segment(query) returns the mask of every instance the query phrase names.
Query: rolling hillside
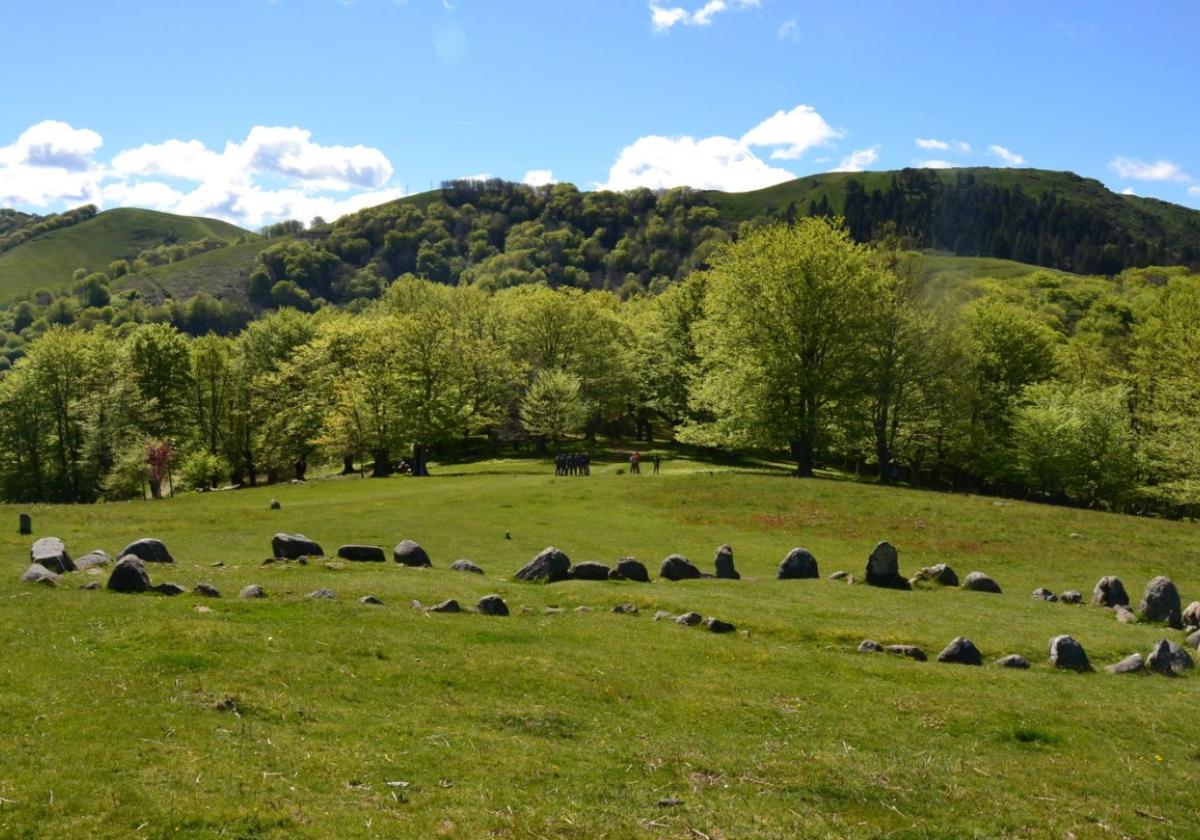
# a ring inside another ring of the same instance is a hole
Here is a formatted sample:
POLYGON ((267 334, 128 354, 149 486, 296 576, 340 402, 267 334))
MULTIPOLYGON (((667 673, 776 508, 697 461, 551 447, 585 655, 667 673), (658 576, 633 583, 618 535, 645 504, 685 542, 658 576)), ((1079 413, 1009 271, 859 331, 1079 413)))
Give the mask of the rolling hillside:
POLYGON ((89 271, 103 271, 115 260, 134 257, 145 248, 176 241, 180 243, 210 238, 232 242, 247 232, 223 221, 180 216, 142 209, 120 208, 102 213, 87 221, 42 235, 0 255, 0 302, 7 302, 43 286, 55 291, 67 288, 76 269, 83 268, 89 271))

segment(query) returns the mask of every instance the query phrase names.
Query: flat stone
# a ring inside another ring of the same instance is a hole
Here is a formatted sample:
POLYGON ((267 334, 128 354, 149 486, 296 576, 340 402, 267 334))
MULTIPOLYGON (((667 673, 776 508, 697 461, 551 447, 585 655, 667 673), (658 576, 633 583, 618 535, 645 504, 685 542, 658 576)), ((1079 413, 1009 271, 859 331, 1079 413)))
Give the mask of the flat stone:
POLYGON ((1200 630, 1197 630, 1190 633, 1186 638, 1187 645, 1196 648, 1200 648, 1200 630))
POLYGON ((1073 604, 1082 604, 1083 600, 1083 597, 1081 592, 1074 590, 1067 590, 1061 593, 1060 600, 1062 603, 1073 604))
POLYGON ((688 612, 678 616, 674 619, 676 623, 687 626, 695 626, 700 624, 703 618, 699 613, 692 611, 694 612, 688 612))
POLYGON ((101 568, 106 567, 112 563, 111 557, 104 551, 96 549, 81 556, 74 561, 76 568, 80 570, 86 570, 92 568, 101 568))
POLYGON ((637 606, 633 604, 618 604, 613 607, 611 611, 616 614, 633 615, 637 615, 639 611, 637 606))
POLYGON ((309 593, 306 597, 307 599, 316 600, 329 600, 337 598, 336 594, 333 590, 326 588, 321 588, 309 593))
POLYGON ((384 605, 384 601, 373 595, 366 595, 359 598, 358 602, 362 605, 380 606, 384 605))
POLYGON ((101 584, 97 581, 91 581, 78 587, 82 590, 87 591, 97 591, 101 589, 101 584))
POLYGON ((1135 673, 1144 670, 1144 660, 1140 653, 1134 653, 1118 662, 1105 667, 1107 671, 1114 674, 1135 673))
POLYGON ((830 574, 827 579, 831 580, 838 581, 847 579, 851 577, 851 574, 845 570, 837 570, 830 574))
POLYGON ((1039 587, 1033 591, 1032 598, 1036 600, 1041 600, 1049 602, 1056 602, 1059 600, 1057 595, 1047 589, 1039 587))
POLYGON ((410 567, 431 567, 432 563, 426 551, 417 543, 411 540, 403 540, 393 548, 393 558, 396 563, 410 567))
POLYGON ((117 556, 122 557, 131 555, 137 557, 147 563, 174 563, 173 558, 162 541, 152 538, 142 538, 127 545, 117 556))
POLYGON ((1029 669, 1031 666, 1030 662, 1022 656, 1015 654, 1011 654, 1000 658, 995 663, 998 667, 1018 669, 1029 669))
POLYGON ((459 603, 454 599, 449 599, 430 607, 425 611, 433 613, 459 613, 463 611, 459 603))
POLYGON ((272 539, 272 549, 274 558, 289 560, 294 560, 307 557, 320 557, 325 555, 321 545, 301 534, 292 534, 278 533, 272 539))
POLYGON ((32 545, 30 551, 31 563, 38 565, 56 574, 62 574, 76 570, 63 541, 56 537, 47 537, 36 540, 32 545))
POLYGON ((39 584, 50 587, 57 586, 61 579, 60 575, 57 574, 38 563, 32 563, 20 578, 22 582, 39 584))
POLYGON ((861 653, 875 653, 884 651, 881 644, 873 640, 868 639, 862 641, 856 650, 861 653))
POLYGON ((997 582, 989 576, 984 573, 977 571, 973 571, 966 576, 962 582, 962 588, 969 591, 982 592, 996 594, 1002 594, 1001 588, 997 582))
POLYGON ((484 574, 484 570, 476 564, 469 560, 463 559, 459 559, 450 565, 450 570, 465 572, 482 575, 484 574))
POLYGON ((1051 638, 1049 648, 1049 657, 1051 662, 1056 668, 1081 672, 1092 671, 1091 666, 1083 646, 1077 641, 1068 635, 1061 635, 1051 638))
POLYGON ((569 576, 573 579, 577 580, 596 581, 608 581, 610 573, 609 566, 596 562, 582 562, 572 566, 569 571, 569 576))
POLYGON ((1126 606, 1116 606, 1114 611, 1117 621, 1121 623, 1134 624, 1138 621, 1136 614, 1126 606))
POLYGON ((483 614, 493 616, 509 616, 509 610, 504 600, 501 596, 493 594, 482 597, 477 604, 478 611, 483 614))
POLYGON ((959 578, 953 569, 943 562, 933 566, 923 568, 914 576, 914 581, 933 583, 941 586, 956 587, 960 584, 959 578))
POLYGON ((180 584, 173 582, 164 582, 150 587, 151 590, 159 594, 170 597, 175 597, 184 594, 187 590, 180 584))
POLYGON ((349 544, 340 546, 337 551, 337 556, 342 559, 353 562, 375 562, 382 563, 386 561, 386 556, 383 548, 378 546, 349 544))
POLYGON ((949 643, 937 657, 937 662, 980 666, 984 663, 980 652, 973 642, 963 637, 957 637, 949 643))
POLYGON ((213 585, 206 583, 199 583, 192 589, 192 594, 200 597, 217 598, 221 597, 219 590, 213 585))
POLYGON ((703 624, 710 632, 717 633, 730 633, 736 630, 735 626, 731 623, 714 617, 710 617, 704 620, 703 624))
POLYGON ((923 649, 915 645, 901 644, 893 644, 885 646, 884 651, 890 653, 900 655, 914 660, 923 662, 927 661, 927 655, 923 649))
POLYGON ((251 584, 243 588, 239 593, 239 597, 245 599, 254 599, 267 597, 266 593, 262 586, 255 584, 251 584))
POLYGON ((655 613, 654 617, 654 621, 670 620, 674 620, 675 616, 667 611, 660 610, 655 613))

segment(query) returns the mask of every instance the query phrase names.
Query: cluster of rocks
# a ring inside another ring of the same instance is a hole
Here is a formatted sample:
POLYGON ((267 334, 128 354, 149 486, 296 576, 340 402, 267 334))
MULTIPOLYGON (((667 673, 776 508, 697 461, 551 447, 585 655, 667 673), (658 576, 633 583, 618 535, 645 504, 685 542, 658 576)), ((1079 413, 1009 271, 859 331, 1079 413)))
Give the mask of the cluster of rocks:
POLYGON ((702 626, 711 632, 720 634, 736 632, 736 627, 732 623, 713 617, 704 618, 700 613, 691 611, 678 615, 665 611, 657 611, 654 617, 654 621, 673 621, 678 624, 689 627, 702 626))
MULTIPOLYGON (((171 564, 174 560, 164 543, 156 539, 143 538, 127 545, 117 555, 119 559, 114 565, 112 559, 104 550, 96 549, 73 561, 63 540, 56 537, 46 537, 35 540, 30 551, 30 565, 21 576, 22 581, 49 586, 59 586, 68 574, 79 572, 98 575, 104 567, 113 566, 106 588, 116 591, 159 591, 170 595, 185 590, 177 584, 162 584, 157 587, 151 585, 146 567, 146 563, 171 564)), ((93 590, 100 588, 98 581, 88 581, 81 588, 93 590)))
MULTIPOLYGON (((308 561, 325 557, 325 552, 319 543, 301 534, 278 533, 272 539, 272 556, 264 560, 264 565, 293 561, 304 564, 308 561)), ((426 550, 415 541, 406 539, 395 545, 392 550, 392 560, 399 565, 415 568, 429 568, 433 565, 426 550)), ((382 546, 359 544, 349 544, 338 547, 336 554, 338 558, 351 562, 372 563, 384 563, 387 558, 385 550, 382 546)), ((450 565, 449 569, 484 575, 483 569, 470 560, 460 559, 450 565)))
MULTIPOLYGON (((1114 576, 1104 576, 1095 585, 1090 602, 1092 606, 1113 610, 1117 620, 1123 623, 1135 623, 1141 620, 1156 623, 1162 623, 1174 629, 1182 629, 1190 634, 1200 632, 1200 602, 1193 602, 1183 609, 1177 586, 1166 576, 1157 576, 1147 583, 1136 613, 1132 610, 1129 596, 1121 580, 1114 576)), ((1032 599, 1071 604, 1082 604, 1084 599, 1080 592, 1071 589, 1058 595, 1043 587, 1033 590, 1032 599)), ((1195 641, 1200 645, 1200 634, 1195 641)))

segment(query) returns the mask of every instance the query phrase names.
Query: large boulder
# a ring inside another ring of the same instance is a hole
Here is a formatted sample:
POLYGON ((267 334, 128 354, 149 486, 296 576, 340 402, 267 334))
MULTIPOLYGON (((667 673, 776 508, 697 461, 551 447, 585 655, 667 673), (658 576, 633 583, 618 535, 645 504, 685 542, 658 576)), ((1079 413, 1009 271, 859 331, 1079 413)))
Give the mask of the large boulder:
POLYGON ((877 544, 869 556, 866 569, 866 584, 873 586, 900 589, 908 589, 912 586, 899 574, 898 550, 888 542, 884 541, 877 544))
POLYGON ((1160 639, 1145 661, 1146 667, 1155 672, 1169 676, 1179 676, 1194 667, 1194 663, 1189 653, 1182 647, 1165 639, 1160 639))
POLYGON ((611 574, 614 579, 624 579, 636 582, 649 583, 650 577, 646 566, 635 558, 631 557, 619 559, 611 574))
POLYGON ((662 561, 658 577, 672 581, 691 579, 698 579, 702 577, 701 571, 685 557, 678 554, 672 554, 662 561))
POLYGON ((393 557, 395 562, 405 566, 414 567, 432 567, 431 561, 426 551, 417 543, 411 540, 404 540, 396 545, 393 550, 393 557))
POLYGON ((960 584, 959 578, 953 569, 943 562, 933 566, 922 568, 914 577, 914 581, 933 583, 941 586, 956 587, 960 584))
POLYGON ((796 547, 791 550, 780 563, 777 573, 777 579, 811 579, 819 577, 818 565, 814 556, 804 548, 796 547))
POLYGON ((135 541, 127 546, 119 553, 118 557, 135 556, 147 563, 174 563, 173 558, 167 549, 164 543, 159 540, 151 538, 144 538, 135 541))
POLYGON ((148 591, 150 587, 150 580, 144 562, 136 556, 131 555, 121 557, 114 566, 107 583, 107 588, 112 591, 124 593, 138 593, 148 591))
POLYGON ((569 576, 573 579, 577 580, 600 581, 608 581, 610 572, 609 566, 596 562, 584 562, 573 565, 569 570, 569 576))
POLYGON ((979 571, 973 571, 966 576, 962 582, 962 588, 969 591, 982 592, 997 594, 1001 594, 1002 590, 998 583, 991 577, 979 571))
POLYGON ((1140 606, 1140 610, 1144 618, 1150 621, 1164 622, 1174 629, 1182 629, 1181 600, 1177 589, 1172 581, 1164 576, 1157 576, 1147 584, 1140 606))
POLYGON ((980 666, 983 664, 983 658, 979 650, 970 640, 959 636, 950 642, 937 657, 937 662, 956 664, 960 664, 980 666))
POLYGON ((1049 646, 1049 657, 1051 662, 1056 668, 1081 672, 1091 671, 1092 668, 1082 645, 1070 636, 1062 635, 1051 638, 1049 646))
POLYGON ((1104 576, 1099 580, 1094 589, 1091 602, 1093 606, 1110 608, 1120 606, 1128 606, 1130 601, 1122 582, 1117 576, 1104 576))
POLYGON ((548 547, 541 552, 519 571, 515 575, 516 579, 526 581, 544 581, 548 583, 558 582, 568 579, 571 562, 569 558, 565 553, 554 547, 548 547))
POLYGON ((482 597, 478 602, 476 607, 481 614, 492 616, 509 616, 509 609, 506 603, 502 597, 495 594, 482 597))
POLYGON ((1107 671, 1115 674, 1134 673, 1142 671, 1144 667, 1143 657, 1138 653, 1134 653, 1120 661, 1106 667, 1107 671))
POLYGON ((726 544, 719 547, 716 552, 714 560, 716 577, 720 579, 727 579, 738 580, 741 576, 736 570, 734 564, 733 550, 730 545, 726 544))
POLYGON ((317 543, 301 534, 294 534, 278 533, 272 539, 272 549, 274 557, 279 558, 293 560, 305 557, 318 557, 325 556, 322 547, 317 543))
POLYGON ((465 572, 482 575, 484 574, 484 570, 476 564, 469 560, 463 559, 458 559, 448 567, 452 570, 465 572))
POLYGON ((23 582, 40 584, 50 587, 56 586, 60 582, 61 577, 40 564, 34 563, 22 574, 21 579, 23 582))
POLYGON ((74 561, 77 569, 82 571, 91 568, 100 568, 110 565, 112 561, 110 556, 105 552, 99 549, 96 549, 78 558, 74 561))
POLYGON ((75 571, 76 568, 71 559, 62 540, 56 537, 45 537, 34 542, 31 548, 31 562, 41 566, 57 574, 75 571))
POLYGON ((337 552, 337 557, 353 562, 386 562, 386 556, 383 548, 378 546, 352 544, 340 546, 337 552))

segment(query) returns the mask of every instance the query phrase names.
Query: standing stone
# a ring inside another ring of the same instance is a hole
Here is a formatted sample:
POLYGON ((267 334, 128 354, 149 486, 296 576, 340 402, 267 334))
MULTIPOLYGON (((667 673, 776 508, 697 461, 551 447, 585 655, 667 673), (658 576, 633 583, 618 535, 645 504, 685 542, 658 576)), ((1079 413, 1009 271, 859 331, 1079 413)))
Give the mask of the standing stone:
POLYGON ((448 567, 452 570, 465 572, 482 575, 484 574, 483 569, 471 561, 464 559, 458 559, 448 567))
POLYGON ((243 588, 240 592, 239 597, 245 599, 256 599, 267 598, 266 593, 261 585, 251 584, 243 588))
POLYGON ((732 547, 726 544, 719 547, 714 558, 716 577, 720 579, 727 579, 738 580, 741 576, 736 570, 734 564, 734 560, 732 547))
POLYGON ((56 537, 45 537, 34 542, 31 548, 31 562, 40 565, 57 574, 62 574, 76 570, 63 541, 56 537))
POLYGON ((1160 639, 1146 659, 1146 666, 1154 672, 1169 676, 1179 676, 1194 667, 1194 663, 1190 655, 1184 648, 1165 639, 1160 639))
POLYGON ((571 562, 569 558, 565 553, 554 547, 548 547, 541 552, 515 575, 516 579, 526 581, 544 581, 548 583, 558 582, 568 579, 571 562))
POLYGON ((877 544, 869 556, 866 569, 866 583, 872 586, 901 589, 908 589, 912 586, 899 574, 898 557, 898 550, 888 542, 884 541, 877 544))
POLYGON ((112 591, 126 593, 138 593, 147 591, 150 587, 150 580, 144 564, 140 558, 131 555, 122 557, 114 566, 107 583, 107 588, 112 591))
POLYGON ((386 557, 383 547, 364 545, 356 545, 352 544, 340 546, 337 553, 337 557, 353 562, 386 562, 386 557))
POLYGON ((1200 601, 1192 602, 1184 610, 1182 614, 1182 621, 1185 627, 1196 628, 1200 628, 1200 601))
POLYGON ((997 582, 989 576, 979 571, 973 571, 966 576, 961 584, 964 590, 997 594, 1002 594, 1001 588, 997 582))
POLYGON ((606 581, 609 579, 610 569, 606 565, 596 562, 584 562, 573 565, 570 569, 569 576, 573 579, 577 580, 598 581, 606 581))
POLYGON ((35 583, 44 585, 50 587, 56 586, 61 580, 60 576, 40 564, 34 563, 21 575, 21 581, 29 583, 35 583))
POLYGON ((320 557, 325 556, 322 547, 317 543, 301 534, 292 534, 278 533, 272 539, 272 545, 273 557, 292 560, 304 557, 320 557))
POLYGON ((1052 664, 1057 668, 1084 672, 1092 670, 1090 663, 1082 645, 1071 637, 1066 635, 1061 635, 1051 638, 1049 648, 1049 657, 1052 664))
POLYGON ((1164 622, 1174 629, 1182 629, 1181 606, 1179 593, 1173 582, 1165 576, 1158 576, 1151 580, 1146 586, 1140 606, 1141 613, 1148 621, 1164 622))
POLYGON ((1017 669, 1028 669, 1032 666, 1027 659, 1020 655, 1016 654, 1010 654, 998 659, 995 664, 999 667, 1017 669))
POLYGON ((1142 656, 1138 653, 1134 653, 1122 660, 1106 667, 1107 671, 1115 674, 1134 673, 1142 671, 1144 667, 1144 662, 1142 656))
POLYGON ((276 499, 272 499, 270 503, 270 510, 281 510, 281 503, 276 499))
POLYGON ((783 580, 788 579, 811 579, 819 577, 818 565, 814 556, 804 548, 796 547, 791 550, 780 563, 777 573, 777 579, 783 580))
POLYGON ((21 513, 19 516, 19 535, 32 535, 32 521, 30 515, 26 513, 21 513))
POLYGON ((509 616, 509 610, 505 601, 501 596, 493 594, 482 597, 477 604, 478 611, 483 614, 493 616, 509 616))
POLYGON ((1105 576, 1100 579, 1094 589, 1091 604, 1098 607, 1107 607, 1128 606, 1130 601, 1122 582, 1117 576, 1105 576))
POLYGON ((75 564, 77 568, 82 571, 91 568, 99 568, 107 566, 112 562, 110 556, 102 550, 96 549, 76 559, 75 564))
POLYGON ((632 557, 627 557, 618 560, 612 575, 615 579, 625 579, 636 582, 646 583, 650 583, 650 577, 647 569, 643 563, 632 557))
POLYGON ((173 563, 174 561, 163 542, 156 539, 144 538, 136 541, 125 547, 117 556, 122 557, 130 555, 137 557, 147 563, 173 563))
POLYGON ((1045 588, 1040 587, 1032 592, 1032 598, 1036 600, 1043 600, 1049 602, 1056 602, 1059 600, 1057 595, 1045 588))
POLYGON ((983 665, 983 658, 979 650, 970 640, 963 637, 957 637, 949 643, 937 657, 938 662, 979 666, 983 665))
POLYGON ((659 577, 667 580, 676 581, 688 579, 698 579, 702 577, 702 573, 684 556, 677 554, 672 554, 663 561, 660 568, 659 577))
POLYGON ((411 540, 403 540, 393 548, 393 557, 395 562, 408 567, 432 567, 431 561, 426 551, 417 543, 411 540))
POLYGON ((922 568, 916 575, 914 580, 930 582, 943 586, 952 587, 959 587, 959 578, 952 568, 942 562, 931 567, 922 568))

